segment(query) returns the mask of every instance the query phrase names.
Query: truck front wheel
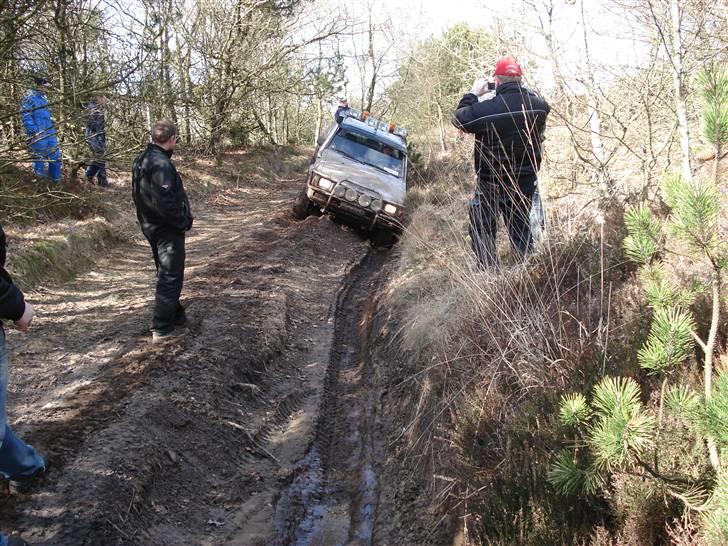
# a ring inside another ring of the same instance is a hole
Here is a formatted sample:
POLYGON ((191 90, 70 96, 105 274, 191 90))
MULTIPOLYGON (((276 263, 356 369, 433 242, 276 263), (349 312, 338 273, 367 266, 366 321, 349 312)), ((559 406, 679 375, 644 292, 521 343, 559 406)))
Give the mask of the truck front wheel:
POLYGON ((392 231, 379 228, 374 231, 371 235, 371 240, 372 244, 376 247, 387 248, 392 248, 399 240, 399 235, 392 231))
POLYGON ((308 217, 311 212, 313 205, 309 198, 308 198, 305 190, 301 190, 297 195, 295 199, 294 204, 292 208, 292 212, 293 216, 297 219, 302 220, 308 217))

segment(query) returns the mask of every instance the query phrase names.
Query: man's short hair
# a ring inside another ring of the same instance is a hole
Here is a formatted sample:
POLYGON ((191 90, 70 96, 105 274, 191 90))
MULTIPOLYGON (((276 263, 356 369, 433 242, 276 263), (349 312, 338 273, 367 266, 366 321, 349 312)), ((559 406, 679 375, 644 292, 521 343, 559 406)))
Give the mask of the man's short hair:
POLYGON ((160 143, 164 143, 177 134, 177 128, 173 121, 167 119, 163 119, 156 122, 151 131, 152 142, 160 144, 160 143))
POLYGON ((507 83, 516 82, 520 84, 522 80, 522 76, 514 76, 500 75, 495 76, 498 78, 500 82, 504 84, 507 83))

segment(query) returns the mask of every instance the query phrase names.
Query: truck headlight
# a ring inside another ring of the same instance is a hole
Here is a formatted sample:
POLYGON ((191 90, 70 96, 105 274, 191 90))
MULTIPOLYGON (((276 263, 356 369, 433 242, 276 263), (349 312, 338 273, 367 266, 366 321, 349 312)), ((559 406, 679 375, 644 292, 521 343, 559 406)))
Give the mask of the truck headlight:
POLYGON ((385 204, 384 208, 384 212, 393 215, 397 213, 397 207, 391 204, 385 204))
POLYGON ((330 191, 335 186, 334 182, 324 178, 320 178, 318 182, 318 186, 325 190, 330 191))

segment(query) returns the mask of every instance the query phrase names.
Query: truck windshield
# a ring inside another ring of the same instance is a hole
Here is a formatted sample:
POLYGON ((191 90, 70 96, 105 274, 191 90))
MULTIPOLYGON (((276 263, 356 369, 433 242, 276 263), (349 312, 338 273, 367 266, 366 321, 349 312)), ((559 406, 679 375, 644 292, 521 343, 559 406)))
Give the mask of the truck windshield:
POLYGON ((390 145, 356 133, 341 129, 335 136, 330 144, 331 148, 365 164, 372 166, 398 177, 402 177, 404 153, 390 145))

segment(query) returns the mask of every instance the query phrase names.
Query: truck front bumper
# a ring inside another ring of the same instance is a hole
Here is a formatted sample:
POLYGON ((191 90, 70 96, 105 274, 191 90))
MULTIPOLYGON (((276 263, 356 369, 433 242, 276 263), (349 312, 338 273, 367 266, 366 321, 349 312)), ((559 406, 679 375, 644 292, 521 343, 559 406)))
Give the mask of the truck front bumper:
POLYGON ((323 212, 329 212, 337 216, 343 217, 347 220, 367 228, 368 229, 381 228, 398 233, 402 232, 403 226, 401 220, 382 211, 375 212, 370 208, 361 206, 356 202, 349 201, 344 198, 339 198, 317 187, 308 186, 307 191, 307 195, 309 199, 322 209, 323 212))

